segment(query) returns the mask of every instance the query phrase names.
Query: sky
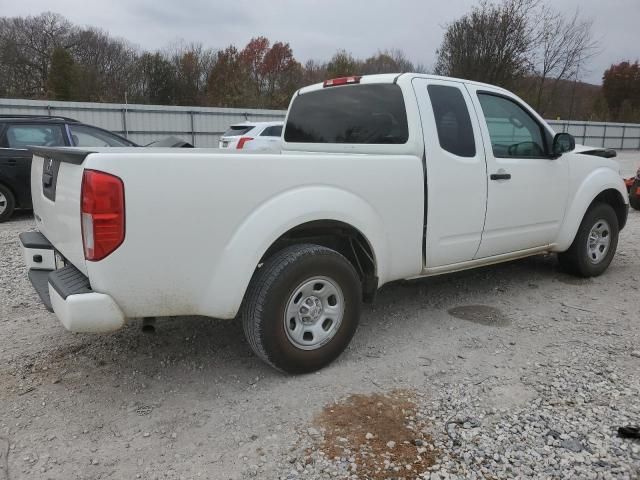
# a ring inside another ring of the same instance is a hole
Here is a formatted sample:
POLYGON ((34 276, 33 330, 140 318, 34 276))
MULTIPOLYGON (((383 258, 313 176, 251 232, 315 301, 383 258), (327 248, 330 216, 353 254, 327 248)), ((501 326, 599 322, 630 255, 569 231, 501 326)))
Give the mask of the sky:
MULTIPOLYGON (((217 49, 233 44, 241 48, 253 37, 263 35, 273 41, 289 42, 297 59, 302 62, 311 59, 327 61, 337 49, 344 49, 361 58, 374 54, 379 50, 398 48, 404 51, 411 60, 431 68, 446 25, 468 11, 478 0, 230 0, 55 0, 0 0, 0 16, 36 15, 48 10, 61 14, 76 24, 98 27, 148 50, 162 49, 179 41, 196 42, 217 49)), ((599 85, 605 68, 620 61, 640 59, 640 0, 546 0, 554 8, 572 14, 577 8, 583 18, 593 20, 593 32, 600 45, 600 53, 581 69, 581 79, 599 85)))

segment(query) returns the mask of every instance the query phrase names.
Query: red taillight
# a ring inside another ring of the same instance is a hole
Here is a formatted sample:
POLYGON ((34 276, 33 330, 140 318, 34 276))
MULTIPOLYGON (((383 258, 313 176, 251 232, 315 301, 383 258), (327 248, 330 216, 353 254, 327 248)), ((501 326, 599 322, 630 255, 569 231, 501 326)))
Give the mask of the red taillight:
POLYGON ((93 170, 85 170, 83 174, 81 193, 81 221, 84 252, 86 260, 95 261, 103 259, 113 252, 123 243, 125 235, 125 219, 124 186, 121 179, 113 175, 104 172, 93 170))
POLYGON ((362 77, 360 76, 350 76, 346 77, 343 77, 332 79, 325 80, 323 84, 324 88, 328 87, 344 85, 351 84, 359 84, 362 77))
POLYGON ((238 149, 242 149, 246 143, 253 140, 253 138, 249 137, 241 137, 239 140, 236 148, 238 149))

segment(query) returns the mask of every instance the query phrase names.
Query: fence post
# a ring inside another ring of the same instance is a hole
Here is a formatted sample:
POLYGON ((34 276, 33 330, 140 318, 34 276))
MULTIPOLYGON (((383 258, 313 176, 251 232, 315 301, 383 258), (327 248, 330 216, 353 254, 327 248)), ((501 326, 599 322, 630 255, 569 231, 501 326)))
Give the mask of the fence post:
POLYGON ((50 104, 47 104, 47 115, 50 116, 51 116, 51 112, 52 108, 50 104))
POLYGON ((192 144, 195 148, 196 144, 196 141, 194 117, 194 111, 190 111, 190 116, 191 132, 192 144))
POLYGON ((607 125, 605 122, 604 126, 604 130, 602 140, 602 148, 606 147, 605 146, 606 135, 607 129, 607 125))
POLYGON ((586 145, 586 141, 587 135, 586 137, 587 129, 587 123, 584 123, 583 126, 583 133, 582 144, 585 145, 586 145))
POLYGON ((623 125, 622 128, 622 135, 620 149, 624 149, 624 143, 625 137, 626 125, 623 125))
POLYGON ((124 133, 125 138, 129 139, 128 138, 127 118, 127 116, 126 118, 127 112, 126 108, 122 108, 122 129, 124 133))

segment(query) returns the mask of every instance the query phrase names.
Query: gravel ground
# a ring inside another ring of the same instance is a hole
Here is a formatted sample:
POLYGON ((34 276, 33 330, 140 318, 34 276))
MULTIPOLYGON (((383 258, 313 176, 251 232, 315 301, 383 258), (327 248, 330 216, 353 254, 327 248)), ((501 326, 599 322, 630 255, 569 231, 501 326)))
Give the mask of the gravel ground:
MULTIPOLYGON (((33 227, 29 214, 22 214, 0 228, 0 479, 187 479, 456 478, 640 478, 640 441, 619 438, 617 426, 640 423, 640 212, 632 211, 613 263, 606 274, 596 279, 581 280, 559 273, 555 256, 542 256, 442 277, 385 285, 374 305, 365 307, 360 328, 349 349, 333 365, 313 375, 290 377, 272 371, 251 354, 238 323, 193 317, 159 320, 155 334, 142 334, 139 321, 114 334, 99 336, 70 334, 40 304, 27 279, 16 234, 33 227)), ((632 173, 640 155, 636 152, 621 156, 623 175, 632 173)))

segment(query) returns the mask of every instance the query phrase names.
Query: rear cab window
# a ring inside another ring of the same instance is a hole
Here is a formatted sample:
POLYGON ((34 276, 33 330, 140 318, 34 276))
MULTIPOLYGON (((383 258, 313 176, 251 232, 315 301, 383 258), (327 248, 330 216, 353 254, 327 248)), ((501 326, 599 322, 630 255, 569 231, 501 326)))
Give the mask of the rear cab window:
POLYGON ((237 125, 233 126, 230 126, 228 130, 224 132, 223 136, 225 137, 232 136, 240 136, 245 134, 254 128, 256 126, 250 125, 237 125))
POLYGON ((395 84, 363 84, 332 87, 307 92, 296 97, 290 109, 284 135, 285 142, 292 143, 374 144, 406 144, 409 138, 409 134, 406 109, 401 88, 395 84))

